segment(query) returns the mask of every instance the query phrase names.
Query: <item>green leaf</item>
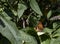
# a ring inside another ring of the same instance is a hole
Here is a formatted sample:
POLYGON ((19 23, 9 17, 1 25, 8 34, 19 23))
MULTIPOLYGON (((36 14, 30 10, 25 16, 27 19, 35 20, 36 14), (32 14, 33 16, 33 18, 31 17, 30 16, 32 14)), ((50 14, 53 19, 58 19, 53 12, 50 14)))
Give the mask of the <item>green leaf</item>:
POLYGON ((13 15, 17 16, 17 11, 13 10, 10 10, 15 14, 13 15))
POLYGON ((38 14, 41 16, 43 15, 36 1, 37 0, 30 0, 30 5, 33 10, 38 14))
POLYGON ((56 28, 58 24, 57 23, 53 23, 53 28, 55 29, 56 28))
POLYGON ((48 39, 42 42, 40 43, 43 44, 50 44, 50 39, 48 39))
POLYGON ((6 0, 1 0, 2 2, 6 2, 6 0))
POLYGON ((24 11, 28 8, 23 4, 18 3, 18 16, 19 18, 23 15, 24 11))
POLYGON ((0 16, 0 18, 3 22, 5 26, 4 29, 2 26, 1 28, 3 29, 0 29, 0 33, 4 36, 9 39, 12 44, 17 44, 21 43, 21 41, 18 35, 19 33, 16 26, 13 22, 8 21, 4 18, 0 16), (20 40, 20 41, 19 42, 19 40, 20 40), (17 41, 18 41, 18 42, 17 43, 17 41))
POLYGON ((53 33, 53 37, 60 37, 60 28, 58 29, 53 33))
POLYGON ((40 41, 36 31, 35 32, 34 28, 30 27, 27 27, 21 30, 28 34, 33 36, 37 41, 39 44, 40 42, 40 41))
POLYGON ((53 39, 52 37, 51 42, 50 44, 60 44, 60 37, 56 39, 53 39))
POLYGON ((60 27, 60 22, 54 22, 53 25, 53 29, 56 29, 60 27))
POLYGON ((1 16, 0 17, 0 18, 3 22, 5 26, 6 27, 2 27, 0 24, 0 33, 8 39, 11 43, 12 44, 25 44, 23 43, 30 44, 37 44, 37 43, 34 37, 31 36, 27 34, 20 30, 19 32, 15 24, 16 23, 10 22, 12 21, 7 20, 1 16))
POLYGON ((52 10, 50 10, 47 14, 47 18, 50 18, 52 14, 52 10))
POLYGON ((21 35, 21 39, 26 42, 24 43, 26 44, 37 44, 37 42, 35 38, 29 35, 24 33, 24 32, 20 30, 21 31, 19 31, 21 35))
POLYGON ((49 35, 46 35, 44 34, 40 36, 40 40, 41 44, 50 44, 50 40, 51 40, 49 35))
POLYGON ((4 8, 1 8, 0 6, 0 14, 2 12, 4 8))
POLYGON ((3 17, 8 20, 11 20, 11 17, 8 16, 6 12, 3 11, 2 14, 3 17))
POLYGON ((43 31, 48 33, 51 34, 53 30, 48 28, 44 28, 44 30, 43 31))

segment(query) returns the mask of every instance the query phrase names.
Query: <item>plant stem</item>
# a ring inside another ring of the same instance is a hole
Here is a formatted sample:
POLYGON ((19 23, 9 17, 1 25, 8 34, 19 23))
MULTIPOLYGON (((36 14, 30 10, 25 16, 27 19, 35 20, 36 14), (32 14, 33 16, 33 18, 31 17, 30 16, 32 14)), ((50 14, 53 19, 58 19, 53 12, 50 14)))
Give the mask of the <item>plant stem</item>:
POLYGON ((41 44, 41 36, 39 36, 40 44, 41 44))

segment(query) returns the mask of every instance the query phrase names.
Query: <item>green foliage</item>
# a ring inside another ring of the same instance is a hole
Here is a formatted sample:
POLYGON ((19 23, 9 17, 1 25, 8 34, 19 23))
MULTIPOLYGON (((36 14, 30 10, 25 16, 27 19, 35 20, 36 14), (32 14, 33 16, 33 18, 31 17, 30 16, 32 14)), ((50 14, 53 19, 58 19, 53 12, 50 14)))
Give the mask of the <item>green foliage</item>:
POLYGON ((52 10, 50 10, 47 15, 47 18, 50 18, 52 14, 52 10))
POLYGON ((28 44, 28 43, 31 44, 36 44, 38 43, 34 40, 36 39, 32 39, 33 37, 26 34, 22 31, 18 31, 17 27, 16 26, 13 22, 8 21, 1 16, 0 17, 0 18, 3 22, 5 26, 5 27, 0 26, 0 33, 10 40, 12 44, 21 44, 19 43, 23 44, 23 41, 26 42, 26 44, 28 44), (32 41, 31 42, 31 40, 32 40, 32 41))
POLYGON ((43 0, 45 1, 41 0, 43 1, 37 0, 0 0, 0 39, 1 37, 0 44, 4 44, 3 41, 4 42, 5 40, 6 43, 6 44, 54 44, 60 44, 60 18, 59 7, 60 7, 58 1, 58 0, 53 1, 49 0, 43 0), (42 28, 37 26, 39 22, 42 22, 43 28, 42 32, 39 32, 40 35, 37 34, 39 33, 35 30, 34 29, 38 27, 38 29, 42 28), (58 6, 56 6, 57 4, 58 6), (42 33, 44 34, 41 34, 42 33))
POLYGON ((35 1, 37 0, 30 0, 30 5, 33 10, 38 14, 41 16, 43 15, 39 7, 37 2, 35 1), (34 3, 33 4, 33 2, 34 2, 34 3))
POLYGON ((18 6, 18 16, 19 18, 23 15, 24 11, 28 8, 24 5, 19 3, 18 6))

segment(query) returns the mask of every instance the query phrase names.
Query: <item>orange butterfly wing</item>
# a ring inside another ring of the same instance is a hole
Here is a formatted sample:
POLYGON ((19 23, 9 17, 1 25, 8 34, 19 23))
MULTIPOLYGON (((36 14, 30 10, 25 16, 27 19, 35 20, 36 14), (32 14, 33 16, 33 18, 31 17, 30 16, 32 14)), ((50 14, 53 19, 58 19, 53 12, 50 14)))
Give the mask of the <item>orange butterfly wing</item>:
POLYGON ((39 24, 34 28, 37 32, 39 32, 43 31, 43 27, 44 29, 42 22, 37 23, 39 24))

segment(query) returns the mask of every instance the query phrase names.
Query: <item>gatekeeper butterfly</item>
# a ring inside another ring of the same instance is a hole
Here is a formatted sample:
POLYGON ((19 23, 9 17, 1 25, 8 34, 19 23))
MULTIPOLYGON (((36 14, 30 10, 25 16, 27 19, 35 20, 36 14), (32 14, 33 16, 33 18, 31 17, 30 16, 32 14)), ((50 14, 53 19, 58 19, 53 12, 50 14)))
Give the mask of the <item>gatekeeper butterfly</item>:
POLYGON ((39 24, 34 28, 37 32, 42 32, 44 27, 43 26, 42 22, 37 23, 39 24))

